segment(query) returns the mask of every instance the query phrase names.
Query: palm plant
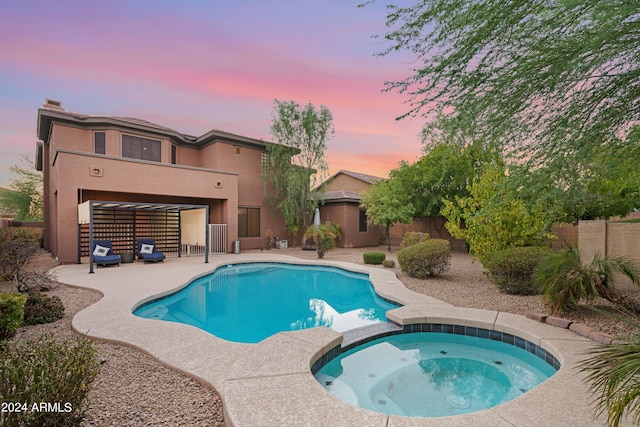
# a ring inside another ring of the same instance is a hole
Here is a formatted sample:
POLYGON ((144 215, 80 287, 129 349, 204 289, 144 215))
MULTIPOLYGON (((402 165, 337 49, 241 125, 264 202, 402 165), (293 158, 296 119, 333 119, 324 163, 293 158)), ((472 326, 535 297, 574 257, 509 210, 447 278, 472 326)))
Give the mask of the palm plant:
MULTIPOLYGON (((591 352, 591 357, 581 363, 581 370, 587 373, 586 381, 591 383, 590 390, 597 398, 598 416, 606 412, 608 424, 612 426, 618 426, 626 411, 632 416, 635 424, 640 424, 640 334, 636 332, 626 340, 608 345, 602 345, 594 348, 591 352)), ((636 331, 640 331, 640 327, 635 316, 626 313, 625 318, 621 318, 610 313, 602 312, 624 322, 636 331)))
POLYGON ((590 263, 583 263, 578 246, 568 246, 564 249, 550 255, 543 260, 534 273, 533 280, 541 291, 545 300, 555 312, 575 310, 581 300, 592 301, 598 297, 604 298, 638 314, 640 309, 633 300, 625 298, 617 294, 613 286, 615 273, 620 273, 627 277, 636 285, 640 285, 640 266, 632 260, 622 256, 602 256, 597 252, 590 263))
POLYGON ((327 223, 307 227, 303 236, 303 244, 310 239, 314 241, 318 255, 318 258, 323 258, 326 252, 335 247, 335 241, 342 236, 342 229, 340 225, 334 222, 325 222, 327 223))

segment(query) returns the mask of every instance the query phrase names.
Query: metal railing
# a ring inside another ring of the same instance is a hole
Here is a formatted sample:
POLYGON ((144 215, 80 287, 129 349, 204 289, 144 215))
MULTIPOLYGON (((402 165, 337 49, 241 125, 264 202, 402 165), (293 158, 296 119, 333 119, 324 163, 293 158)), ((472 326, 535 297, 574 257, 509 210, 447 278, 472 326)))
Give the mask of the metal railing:
MULTIPOLYGON (((227 224, 209 224, 209 236, 210 254, 227 254, 227 224)), ((206 247, 202 244, 182 244, 181 251, 182 256, 201 256, 205 255, 206 247)))
POLYGON ((209 244, 210 248, 209 253, 212 254, 227 254, 227 224, 209 224, 209 244))

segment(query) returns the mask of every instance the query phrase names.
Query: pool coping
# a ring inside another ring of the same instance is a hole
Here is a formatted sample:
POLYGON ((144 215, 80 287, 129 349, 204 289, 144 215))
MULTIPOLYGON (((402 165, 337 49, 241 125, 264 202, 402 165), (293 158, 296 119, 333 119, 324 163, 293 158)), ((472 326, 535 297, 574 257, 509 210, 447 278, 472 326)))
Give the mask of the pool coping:
POLYGON ((72 321, 73 329, 99 339, 127 344, 146 352, 164 364, 216 389, 222 397, 226 424, 232 426, 265 426, 269 425, 396 426, 492 425, 505 426, 608 425, 603 417, 595 419, 591 396, 576 365, 593 345, 592 341, 573 332, 510 313, 456 307, 431 297, 408 290, 390 270, 337 261, 303 259, 271 252, 261 253, 217 255, 206 265, 200 257, 167 259, 163 264, 125 264, 121 266, 97 269, 95 274, 87 274, 86 265, 62 265, 53 269, 59 281, 69 285, 96 289, 104 295, 101 300, 77 314, 72 321), (311 366, 326 353, 342 343, 343 335, 328 328, 321 328, 279 333, 256 344, 243 344, 225 341, 192 326, 137 317, 131 313, 138 305, 186 286, 193 279, 207 274, 221 266, 243 262, 271 262, 314 265, 329 265, 367 274, 379 295, 404 305, 388 312, 388 318, 399 325, 438 323, 490 329, 521 337, 552 353, 562 366, 553 377, 516 399, 490 409, 456 417, 418 418, 391 416, 351 406, 328 393, 311 375, 311 366))

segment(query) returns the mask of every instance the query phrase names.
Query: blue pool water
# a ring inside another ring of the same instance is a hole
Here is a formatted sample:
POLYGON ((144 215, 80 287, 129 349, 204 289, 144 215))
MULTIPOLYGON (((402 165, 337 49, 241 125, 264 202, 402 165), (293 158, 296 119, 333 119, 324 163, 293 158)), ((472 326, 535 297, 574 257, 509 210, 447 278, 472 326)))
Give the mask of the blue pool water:
POLYGON ((142 317, 184 323, 200 328, 218 337, 231 341, 247 343, 256 343, 279 332, 326 326, 339 332, 376 323, 386 322, 386 311, 398 307, 381 299, 376 295, 367 275, 352 272, 332 267, 298 265, 279 263, 249 263, 231 265, 219 268, 210 275, 197 279, 184 289, 136 309, 133 314, 142 317))
POLYGON ((340 355, 328 363, 315 374, 316 379, 331 393, 347 403, 386 414, 419 417, 437 417, 459 415, 493 407, 511 400, 530 390, 554 374, 556 370, 546 362, 521 348, 498 341, 470 336, 432 332, 402 334, 378 339, 352 349, 340 355))

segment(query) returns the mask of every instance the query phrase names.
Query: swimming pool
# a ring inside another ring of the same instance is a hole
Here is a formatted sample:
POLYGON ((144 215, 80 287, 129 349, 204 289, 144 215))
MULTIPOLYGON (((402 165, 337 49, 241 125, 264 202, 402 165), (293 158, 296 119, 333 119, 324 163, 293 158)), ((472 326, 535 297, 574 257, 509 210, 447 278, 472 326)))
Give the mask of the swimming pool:
POLYGON ((213 273, 195 280, 185 288, 173 294, 145 304, 134 310, 134 314, 141 317, 189 324, 229 341, 248 343, 256 343, 279 332, 325 326, 340 332, 377 323, 386 322, 386 311, 399 306, 384 300, 377 296, 366 274, 350 272, 336 267, 301 265, 281 263, 260 262, 254 263, 230 264, 216 269, 213 273))
POLYGON ((314 375, 326 390, 347 403, 384 414, 417 417, 438 417, 460 415, 490 408, 521 396, 553 375, 559 365, 553 357, 545 354, 545 358, 554 360, 550 363, 534 354, 538 347, 520 338, 517 345, 513 335, 504 342, 498 340, 452 333, 430 332, 417 332, 384 337, 357 346, 341 354, 319 369, 314 375))

